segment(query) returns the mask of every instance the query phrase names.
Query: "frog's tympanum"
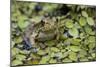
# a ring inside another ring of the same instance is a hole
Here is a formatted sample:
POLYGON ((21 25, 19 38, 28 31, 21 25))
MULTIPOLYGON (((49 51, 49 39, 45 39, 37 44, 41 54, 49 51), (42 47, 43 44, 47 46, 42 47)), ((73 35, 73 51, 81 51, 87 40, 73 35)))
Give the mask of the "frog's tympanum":
POLYGON ((60 33, 59 28, 60 28, 59 21, 57 19, 48 17, 47 18, 40 20, 42 21, 38 23, 34 23, 34 22, 28 25, 28 26, 25 30, 24 35, 26 36, 24 36, 26 39, 27 37, 32 46, 33 47, 40 46, 36 43, 44 43, 45 41, 54 40, 59 41, 59 37, 60 33))

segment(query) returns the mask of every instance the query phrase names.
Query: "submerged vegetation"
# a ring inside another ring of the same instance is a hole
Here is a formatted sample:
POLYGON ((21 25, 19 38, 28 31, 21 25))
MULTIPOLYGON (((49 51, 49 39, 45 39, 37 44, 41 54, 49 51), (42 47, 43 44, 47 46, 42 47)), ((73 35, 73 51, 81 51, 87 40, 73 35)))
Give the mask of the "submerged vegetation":
POLYGON ((30 65, 45 64, 64 63, 74 62, 78 62, 95 61, 96 59, 96 33, 95 35, 96 29, 96 7, 94 6, 84 5, 80 5, 62 4, 44 3, 29 2, 17 1, 12 1, 11 10, 11 64, 12 66, 23 65, 30 65))

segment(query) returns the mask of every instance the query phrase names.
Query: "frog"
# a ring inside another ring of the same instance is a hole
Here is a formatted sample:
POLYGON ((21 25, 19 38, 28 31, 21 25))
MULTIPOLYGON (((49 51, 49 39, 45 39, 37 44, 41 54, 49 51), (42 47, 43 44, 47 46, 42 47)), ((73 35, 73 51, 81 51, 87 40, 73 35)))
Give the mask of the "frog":
POLYGON ((33 47, 39 46, 37 44, 36 46, 37 42, 43 42, 48 41, 54 39, 55 40, 59 40, 60 33, 59 30, 60 26, 59 28, 59 23, 56 18, 52 17, 54 18, 47 17, 43 19, 39 22, 37 23, 34 22, 29 24, 27 28, 25 30, 24 36, 25 35, 24 37, 28 38, 28 39, 33 47))

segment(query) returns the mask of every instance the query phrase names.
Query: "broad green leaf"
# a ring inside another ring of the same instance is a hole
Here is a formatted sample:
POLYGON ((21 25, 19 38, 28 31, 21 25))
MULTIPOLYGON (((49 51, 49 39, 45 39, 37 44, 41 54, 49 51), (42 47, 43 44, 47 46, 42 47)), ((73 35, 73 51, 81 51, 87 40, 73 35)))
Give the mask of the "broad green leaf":
POLYGON ((27 27, 29 24, 29 22, 28 21, 20 20, 18 22, 18 26, 22 29, 27 27))
POLYGON ((62 49, 61 52, 66 52, 66 49, 62 49))
POLYGON ((70 52, 64 52, 63 54, 63 58, 68 57, 68 53, 70 52))
POLYGON ((92 49, 96 47, 95 41, 94 43, 91 43, 88 45, 89 49, 92 49))
POLYGON ((16 54, 16 59, 19 60, 25 60, 26 56, 24 55, 18 54, 17 56, 16 54))
POLYGON ((77 61, 78 59, 77 58, 77 54, 74 52, 70 52, 68 58, 69 56, 69 59, 73 61, 77 61))
POLYGON ((88 41, 92 43, 96 41, 96 37, 94 36, 89 36, 88 39, 88 41))
POLYGON ((80 51, 80 47, 78 46, 70 46, 70 48, 73 52, 77 52, 80 51))
POLYGON ((12 56, 14 56, 19 53, 20 50, 17 48, 12 48, 11 51, 12 56))
POLYGON ((65 26, 68 28, 72 28, 73 26, 73 21, 69 19, 67 20, 66 21, 65 26))
POLYGON ((86 19, 84 17, 80 17, 79 22, 79 23, 81 26, 85 26, 86 24, 86 19))
POLYGON ((16 42, 14 43, 21 43, 23 40, 21 36, 17 37, 16 37, 14 41, 16 42))
POLYGON ((39 60, 34 60, 33 59, 32 64, 38 64, 39 62, 39 60))
POLYGON ((79 59, 82 63, 83 62, 89 61, 88 58, 84 57, 86 58, 81 58, 79 59))
POLYGON ((74 37, 75 38, 77 38, 79 34, 79 31, 75 28, 70 28, 72 29, 68 29, 70 30, 68 31, 70 35, 74 37))
POLYGON ((55 47, 51 47, 51 51, 55 52, 59 52, 60 50, 59 49, 55 47))
POLYGON ((34 60, 30 59, 32 60, 28 60, 26 63, 30 65, 31 63, 31 65, 35 64, 39 64, 39 60, 37 59, 32 59, 34 60))
POLYGON ((40 56, 36 54, 32 53, 31 55, 30 53, 30 57, 37 59, 40 59, 40 56))
POLYGON ((91 30, 93 29, 89 26, 85 26, 85 28, 84 28, 86 33, 90 35, 95 35, 95 32, 91 30))
POLYGON ((62 52, 57 52, 56 54, 55 52, 55 57, 59 58, 60 60, 63 56, 62 52))
POLYGON ((68 38, 67 33, 63 33, 65 34, 60 35, 60 39, 63 40, 67 39, 68 38))
POLYGON ((50 47, 46 47, 45 50, 46 53, 49 53, 50 51, 50 47))
POLYGON ((64 41, 64 45, 70 45, 71 43, 71 39, 67 39, 64 41))
POLYGON ((87 51, 85 50, 80 50, 78 55, 79 57, 80 58, 85 57, 87 55, 87 51))
POLYGON ((49 63, 57 63, 57 60, 54 59, 50 59, 49 63))
POLYGON ((71 44, 76 45, 80 45, 81 39, 72 39, 71 42, 71 44))
POLYGON ((86 11, 82 11, 82 16, 87 17, 88 17, 88 15, 86 11))
POLYGON ((78 29, 82 28, 81 27, 79 23, 77 22, 75 22, 74 27, 78 29))
POLYGON ((96 57, 96 53, 93 53, 91 54, 94 59, 96 57))
POLYGON ((47 54, 47 52, 43 50, 40 50, 36 53, 39 55, 43 55, 47 54))
POLYGON ((40 61, 39 64, 45 64, 49 61, 50 57, 51 56, 43 56, 40 61))
POLYGON ((20 53, 23 54, 29 54, 30 52, 31 51, 24 50, 20 50, 20 53))
POLYGON ((73 61, 68 58, 64 58, 66 59, 62 60, 62 62, 71 62, 73 61))
POLYGON ((87 19, 87 23, 90 25, 94 25, 94 21, 93 18, 89 17, 87 19))
POLYGON ((51 52, 50 55, 50 57, 55 57, 55 53, 53 52, 51 52))
POLYGON ((50 52, 50 57, 56 57, 60 59, 63 58, 63 53, 61 52, 55 52, 57 53, 53 52, 51 54, 50 52))
POLYGON ((13 48, 15 44, 15 42, 13 41, 11 41, 11 48, 13 48))
POLYGON ((85 38, 85 33, 80 33, 80 38, 83 39, 85 38))
POLYGON ((20 60, 16 60, 18 59, 12 61, 12 66, 21 65, 24 63, 20 60))
POLYGON ((93 60, 94 58, 91 57, 93 56, 89 56, 88 58, 89 60, 93 60))

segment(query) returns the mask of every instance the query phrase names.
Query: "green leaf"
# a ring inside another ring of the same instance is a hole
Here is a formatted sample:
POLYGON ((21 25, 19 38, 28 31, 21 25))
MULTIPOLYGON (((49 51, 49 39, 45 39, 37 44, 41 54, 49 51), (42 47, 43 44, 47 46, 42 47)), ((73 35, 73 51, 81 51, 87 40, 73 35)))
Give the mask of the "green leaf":
POLYGON ((70 45, 71 43, 71 39, 69 38, 64 41, 64 45, 70 45))
POLYGON ((71 62, 73 61, 68 58, 66 58, 61 62, 71 62))
POLYGON ((11 50, 12 56, 14 56, 19 53, 20 50, 17 48, 12 48, 11 50))
POLYGON ((55 47, 51 47, 51 51, 55 52, 59 52, 60 50, 59 49, 55 47))
POLYGON ((42 58, 37 54, 32 53, 31 55, 30 53, 30 57, 37 59, 38 59, 42 58))
POLYGON ((90 61, 87 59, 89 58, 80 58, 79 60, 82 62, 90 61))
POLYGON ((87 19, 87 23, 90 25, 94 25, 94 21, 93 18, 89 17, 87 19))
POLYGON ((47 64, 48 60, 49 62, 50 56, 43 56, 39 63, 40 64, 47 64))
POLYGON ((18 54, 17 56, 16 54, 16 59, 19 60, 25 60, 26 56, 24 55, 18 54))
POLYGON ((78 59, 77 58, 77 54, 74 52, 70 52, 68 58, 69 56, 69 59, 73 61, 77 61, 78 59))
POLYGON ((55 57, 59 58, 60 60, 63 56, 62 52, 57 52, 56 54, 55 52, 55 57))
POLYGON ((89 49, 92 49, 96 47, 95 41, 94 43, 91 43, 88 45, 89 49))
POLYGON ((23 54, 29 54, 30 52, 31 51, 24 50, 20 50, 20 53, 23 54))
POLYGON ((70 46, 70 48, 73 52, 77 52, 80 51, 80 47, 78 46, 70 46))
POLYGON ((85 26, 85 28, 84 28, 86 33, 90 35, 95 35, 95 31, 92 31, 92 28, 89 26, 85 26))
POLYGON ((26 22, 23 20, 19 20, 18 22, 18 26, 22 29, 27 27, 29 24, 29 22, 27 20, 26 22))
POLYGON ((68 53, 70 53, 65 51, 63 54, 63 58, 68 57, 68 53))
POLYGON ((14 41, 16 42, 14 43, 21 43, 23 40, 21 36, 17 37, 16 37, 14 41))
POLYGON ((61 51, 62 53, 67 51, 65 50, 67 49, 62 49, 61 51))
POLYGON ((17 60, 13 60, 12 62, 12 66, 20 65, 24 63, 23 62, 19 60, 15 59, 17 60))
POLYGON ((77 38, 79 34, 78 30, 75 28, 71 28, 73 29, 69 29, 69 31, 68 31, 70 35, 74 37, 75 38, 77 38))
POLYGON ((87 17, 88 17, 88 15, 86 11, 82 11, 82 16, 87 17))
POLYGON ((33 59, 32 64, 38 64, 39 62, 39 60, 34 60, 33 59))
POLYGON ((74 27, 78 29, 82 28, 81 27, 79 23, 77 22, 75 22, 74 27))
POLYGON ((50 55, 50 57, 55 57, 55 53, 53 52, 51 52, 50 55))
POLYGON ((96 41, 96 37, 94 36, 89 36, 88 39, 88 41, 92 43, 96 41))
POLYGON ((80 45, 81 39, 72 39, 71 42, 71 44, 76 45, 80 45))
POLYGON ((80 17, 79 22, 79 23, 81 26, 85 26, 86 24, 86 19, 84 17, 80 17))
POLYGON ((68 38, 67 33, 60 35, 60 40, 66 40, 68 38))
POLYGON ((96 53, 93 53, 91 54, 93 58, 96 58, 96 53))
POLYGON ((49 63, 57 63, 57 60, 54 59, 50 59, 49 63))
POLYGON ((43 50, 40 50, 36 53, 39 55, 43 55, 47 54, 47 52, 43 50))
POLYGON ((67 21, 65 24, 66 27, 68 28, 72 28, 73 26, 73 21, 69 19, 65 21, 67 21))
POLYGON ((81 58, 82 58, 86 56, 87 55, 87 51, 85 50, 80 50, 78 55, 80 59, 81 58))
POLYGON ((37 64, 39 63, 39 61, 40 60, 36 59, 31 60, 33 59, 29 60, 28 60, 26 64, 30 64, 28 65, 32 64, 30 65, 37 64))
POLYGON ((13 48, 15 44, 15 42, 13 41, 11 41, 11 48, 13 48))

